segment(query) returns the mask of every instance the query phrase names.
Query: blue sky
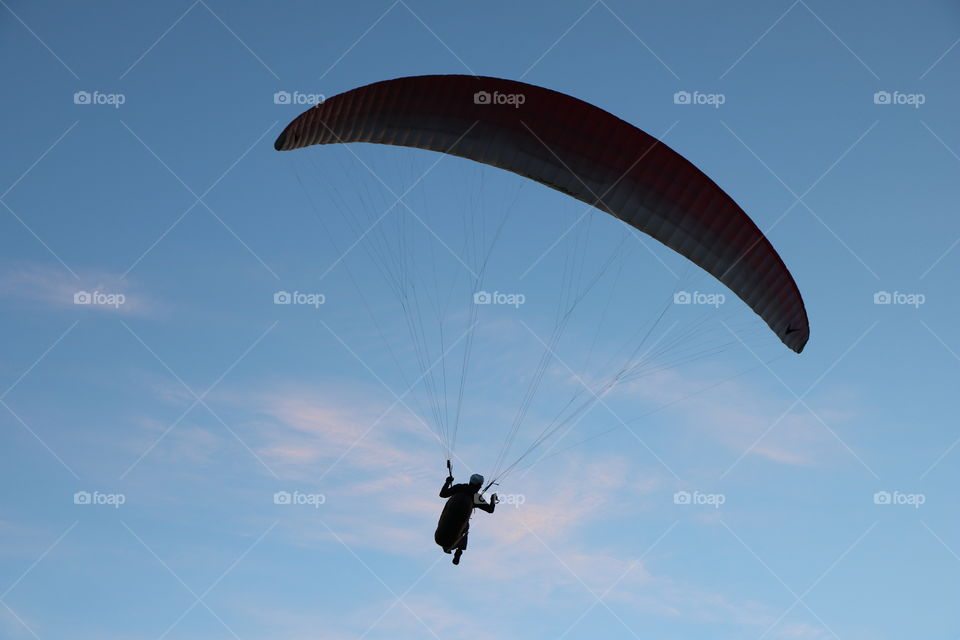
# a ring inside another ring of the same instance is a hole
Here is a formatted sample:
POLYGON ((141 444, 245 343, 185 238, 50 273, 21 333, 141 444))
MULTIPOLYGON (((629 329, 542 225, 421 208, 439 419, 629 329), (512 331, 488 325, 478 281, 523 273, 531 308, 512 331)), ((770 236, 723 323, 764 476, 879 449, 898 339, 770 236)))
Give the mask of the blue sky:
POLYGON ((30 3, 5 0, 0 8, 5 153, 0 157, 2 510, 0 514, 0 636, 7 638, 406 638, 955 638, 960 636, 960 526, 956 506, 960 343, 955 336, 960 230, 958 217, 960 10, 954 3, 695 2, 359 3, 30 3), (545 188, 459 159, 363 145, 276 153, 272 140, 305 106, 275 101, 276 93, 329 96, 380 79, 428 73, 470 73, 520 79, 585 99, 666 140, 729 192, 768 235, 799 283, 811 321, 811 341, 801 356, 788 352, 730 292, 720 308, 668 304, 677 291, 726 292, 662 246, 626 233, 617 221, 545 188), (587 277, 611 260, 558 340, 508 458, 513 460, 566 402, 598 388, 636 342, 635 331, 668 301, 660 330, 704 327, 686 346, 718 353, 656 362, 648 375, 615 387, 497 489, 511 501, 474 519, 469 550, 458 568, 432 542, 445 461, 429 403, 456 395, 465 331, 478 314, 453 467, 458 478, 492 469, 550 336, 560 297, 580 289, 561 274, 572 263, 587 277), (398 259, 424 301, 445 300, 441 314, 422 309, 427 366, 418 362, 404 315, 376 259, 398 259), (484 288, 524 296, 524 304, 474 307, 467 246, 492 251, 484 288), (311 295, 324 304, 273 304, 280 290, 311 295), (723 104, 676 104, 674 95, 685 91, 723 104), (276 492, 295 492, 309 504, 275 504, 276 492), (444 393, 415 383, 426 371, 444 393), (95 304, 75 304, 79 292, 97 293, 95 304))

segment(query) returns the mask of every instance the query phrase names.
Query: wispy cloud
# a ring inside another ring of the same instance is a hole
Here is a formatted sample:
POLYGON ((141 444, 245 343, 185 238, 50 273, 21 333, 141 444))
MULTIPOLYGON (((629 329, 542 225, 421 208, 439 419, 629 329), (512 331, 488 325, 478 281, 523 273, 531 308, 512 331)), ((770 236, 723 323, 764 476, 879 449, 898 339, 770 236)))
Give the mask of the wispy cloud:
POLYGON ((16 300, 60 310, 86 311, 132 315, 144 315, 156 311, 157 305, 128 278, 122 278, 120 274, 99 270, 82 271, 76 277, 65 270, 37 264, 6 265, 0 272, 0 297, 16 300))
MULTIPOLYGON (((788 393, 777 391, 771 395, 750 386, 749 382, 737 380, 728 381, 711 393, 695 395, 700 390, 708 387, 730 374, 672 370, 667 369, 646 377, 641 381, 624 385, 615 391, 618 395, 641 399, 653 407, 674 403, 661 416, 674 416, 700 439, 716 443, 731 453, 739 454, 743 452, 782 464, 800 466, 818 464, 843 448, 817 418, 800 404, 789 409, 795 398, 788 393)), ((849 408, 842 410, 829 407, 816 409, 822 419, 830 421, 851 419, 852 414, 849 408)), ((770 385, 764 382, 760 387, 767 390, 770 385)))
POLYGON ((377 471, 380 476, 399 475, 396 481, 405 482, 405 474, 422 465, 424 450, 432 446, 434 439, 428 427, 401 407, 393 407, 379 400, 356 398, 352 403, 347 395, 324 393, 316 389, 287 390, 258 397, 257 412, 265 416, 272 425, 262 434, 268 443, 263 453, 294 476, 305 472, 316 474, 323 466, 342 458, 345 470, 377 471))
MULTIPOLYGON (((625 548, 611 548, 615 540, 598 537, 598 531, 612 532, 627 510, 655 510, 668 502, 663 495, 673 480, 646 473, 639 478, 637 460, 617 451, 563 456, 539 472, 528 475, 509 491, 523 491, 522 505, 502 503, 492 516, 480 512, 473 517, 470 547, 459 572, 468 574, 477 594, 473 609, 498 605, 505 620, 522 618, 539 607, 553 611, 565 599, 572 612, 594 601, 588 590, 600 594, 622 577, 631 562, 643 552, 640 539, 625 548), (524 604, 503 609, 505 600, 524 604)), ((255 400, 271 431, 263 453, 293 478, 307 479, 322 472, 331 461, 338 460, 339 469, 324 483, 331 494, 321 516, 337 533, 334 538, 307 521, 300 541, 336 549, 349 544, 357 553, 397 555, 422 563, 433 562, 438 552, 430 538, 443 502, 436 496, 443 474, 436 469, 436 450, 425 427, 403 410, 396 410, 358 442, 359 438, 387 407, 355 393, 318 395, 314 388, 262 395, 255 400)), ((767 605, 718 593, 650 568, 646 562, 637 562, 607 598, 612 606, 697 622, 729 622, 762 631, 776 619, 778 613, 767 605)), ((420 594, 413 608, 440 631, 447 628, 451 637, 470 622, 442 601, 420 594)), ((383 628, 400 633, 419 633, 423 625, 400 606, 383 623, 383 628)), ((817 637, 822 632, 814 626, 789 626, 784 623, 777 631, 791 637, 817 637)), ((437 570, 441 576, 450 569, 445 561, 437 570)), ((693 526, 718 526, 714 521, 693 526)))

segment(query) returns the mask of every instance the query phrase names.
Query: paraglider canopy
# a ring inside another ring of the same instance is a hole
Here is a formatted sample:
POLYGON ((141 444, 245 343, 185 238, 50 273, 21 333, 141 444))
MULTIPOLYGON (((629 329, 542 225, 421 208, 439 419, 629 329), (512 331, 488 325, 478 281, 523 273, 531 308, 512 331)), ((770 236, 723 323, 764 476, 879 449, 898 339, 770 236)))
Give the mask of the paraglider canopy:
POLYGON ((567 194, 612 215, 670 247, 720 280, 757 313, 786 346, 801 353, 809 337, 809 322, 797 284, 770 242, 734 200, 694 165, 658 139, 603 110, 574 97, 534 85, 497 78, 454 75, 433 75, 386 80, 339 94, 303 113, 286 127, 274 143, 277 150, 290 150, 318 144, 361 142, 406 146, 451 154, 508 170, 567 194))

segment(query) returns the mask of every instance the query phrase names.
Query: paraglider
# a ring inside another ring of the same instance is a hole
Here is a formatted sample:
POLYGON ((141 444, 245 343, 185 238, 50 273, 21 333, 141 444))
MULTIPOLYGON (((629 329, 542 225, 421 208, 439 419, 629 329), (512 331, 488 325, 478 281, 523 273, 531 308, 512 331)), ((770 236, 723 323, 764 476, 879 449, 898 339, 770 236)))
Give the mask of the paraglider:
POLYGON ((459 564, 462 553, 467 547, 470 517, 475 508, 493 514, 498 500, 497 494, 493 494, 489 503, 482 496, 484 477, 479 474, 472 474, 468 483, 453 484, 454 479, 452 475, 448 475, 439 493, 439 497, 447 499, 440 517, 434 537, 436 543, 447 553, 455 552, 452 561, 455 565, 459 564))
MULTIPOLYGON (((311 146, 361 142, 415 148, 453 155, 509 171, 568 195, 614 217, 666 245, 723 283, 760 317, 785 346, 800 354, 810 337, 809 321, 797 283, 772 245, 741 207, 701 170, 662 141, 602 109, 574 97, 545 88, 506 79, 459 75, 428 75, 381 81, 336 95, 304 112, 287 126, 275 141, 275 149, 285 151, 311 146)), ((454 565, 466 547, 469 519, 474 507, 492 513, 496 502, 483 501, 482 477, 474 476, 469 484, 454 484, 451 471, 439 495, 447 499, 434 539, 448 553, 455 550, 454 565)), ((505 456, 541 377, 535 375, 498 459, 491 485, 515 468, 517 462, 592 405, 593 399, 561 410, 516 462, 506 465, 505 456)), ((606 388, 626 379, 635 363, 629 362, 608 381, 606 388)), ((444 428, 455 437, 458 417, 444 428)), ((547 344, 540 374, 552 352, 547 344)), ((422 339, 423 331, 411 331, 413 340, 422 339)), ((445 437, 448 458, 452 449, 451 438, 445 437)), ((446 412, 439 411, 436 421, 446 420, 446 412)), ((461 377, 458 404, 464 394, 461 377)))

